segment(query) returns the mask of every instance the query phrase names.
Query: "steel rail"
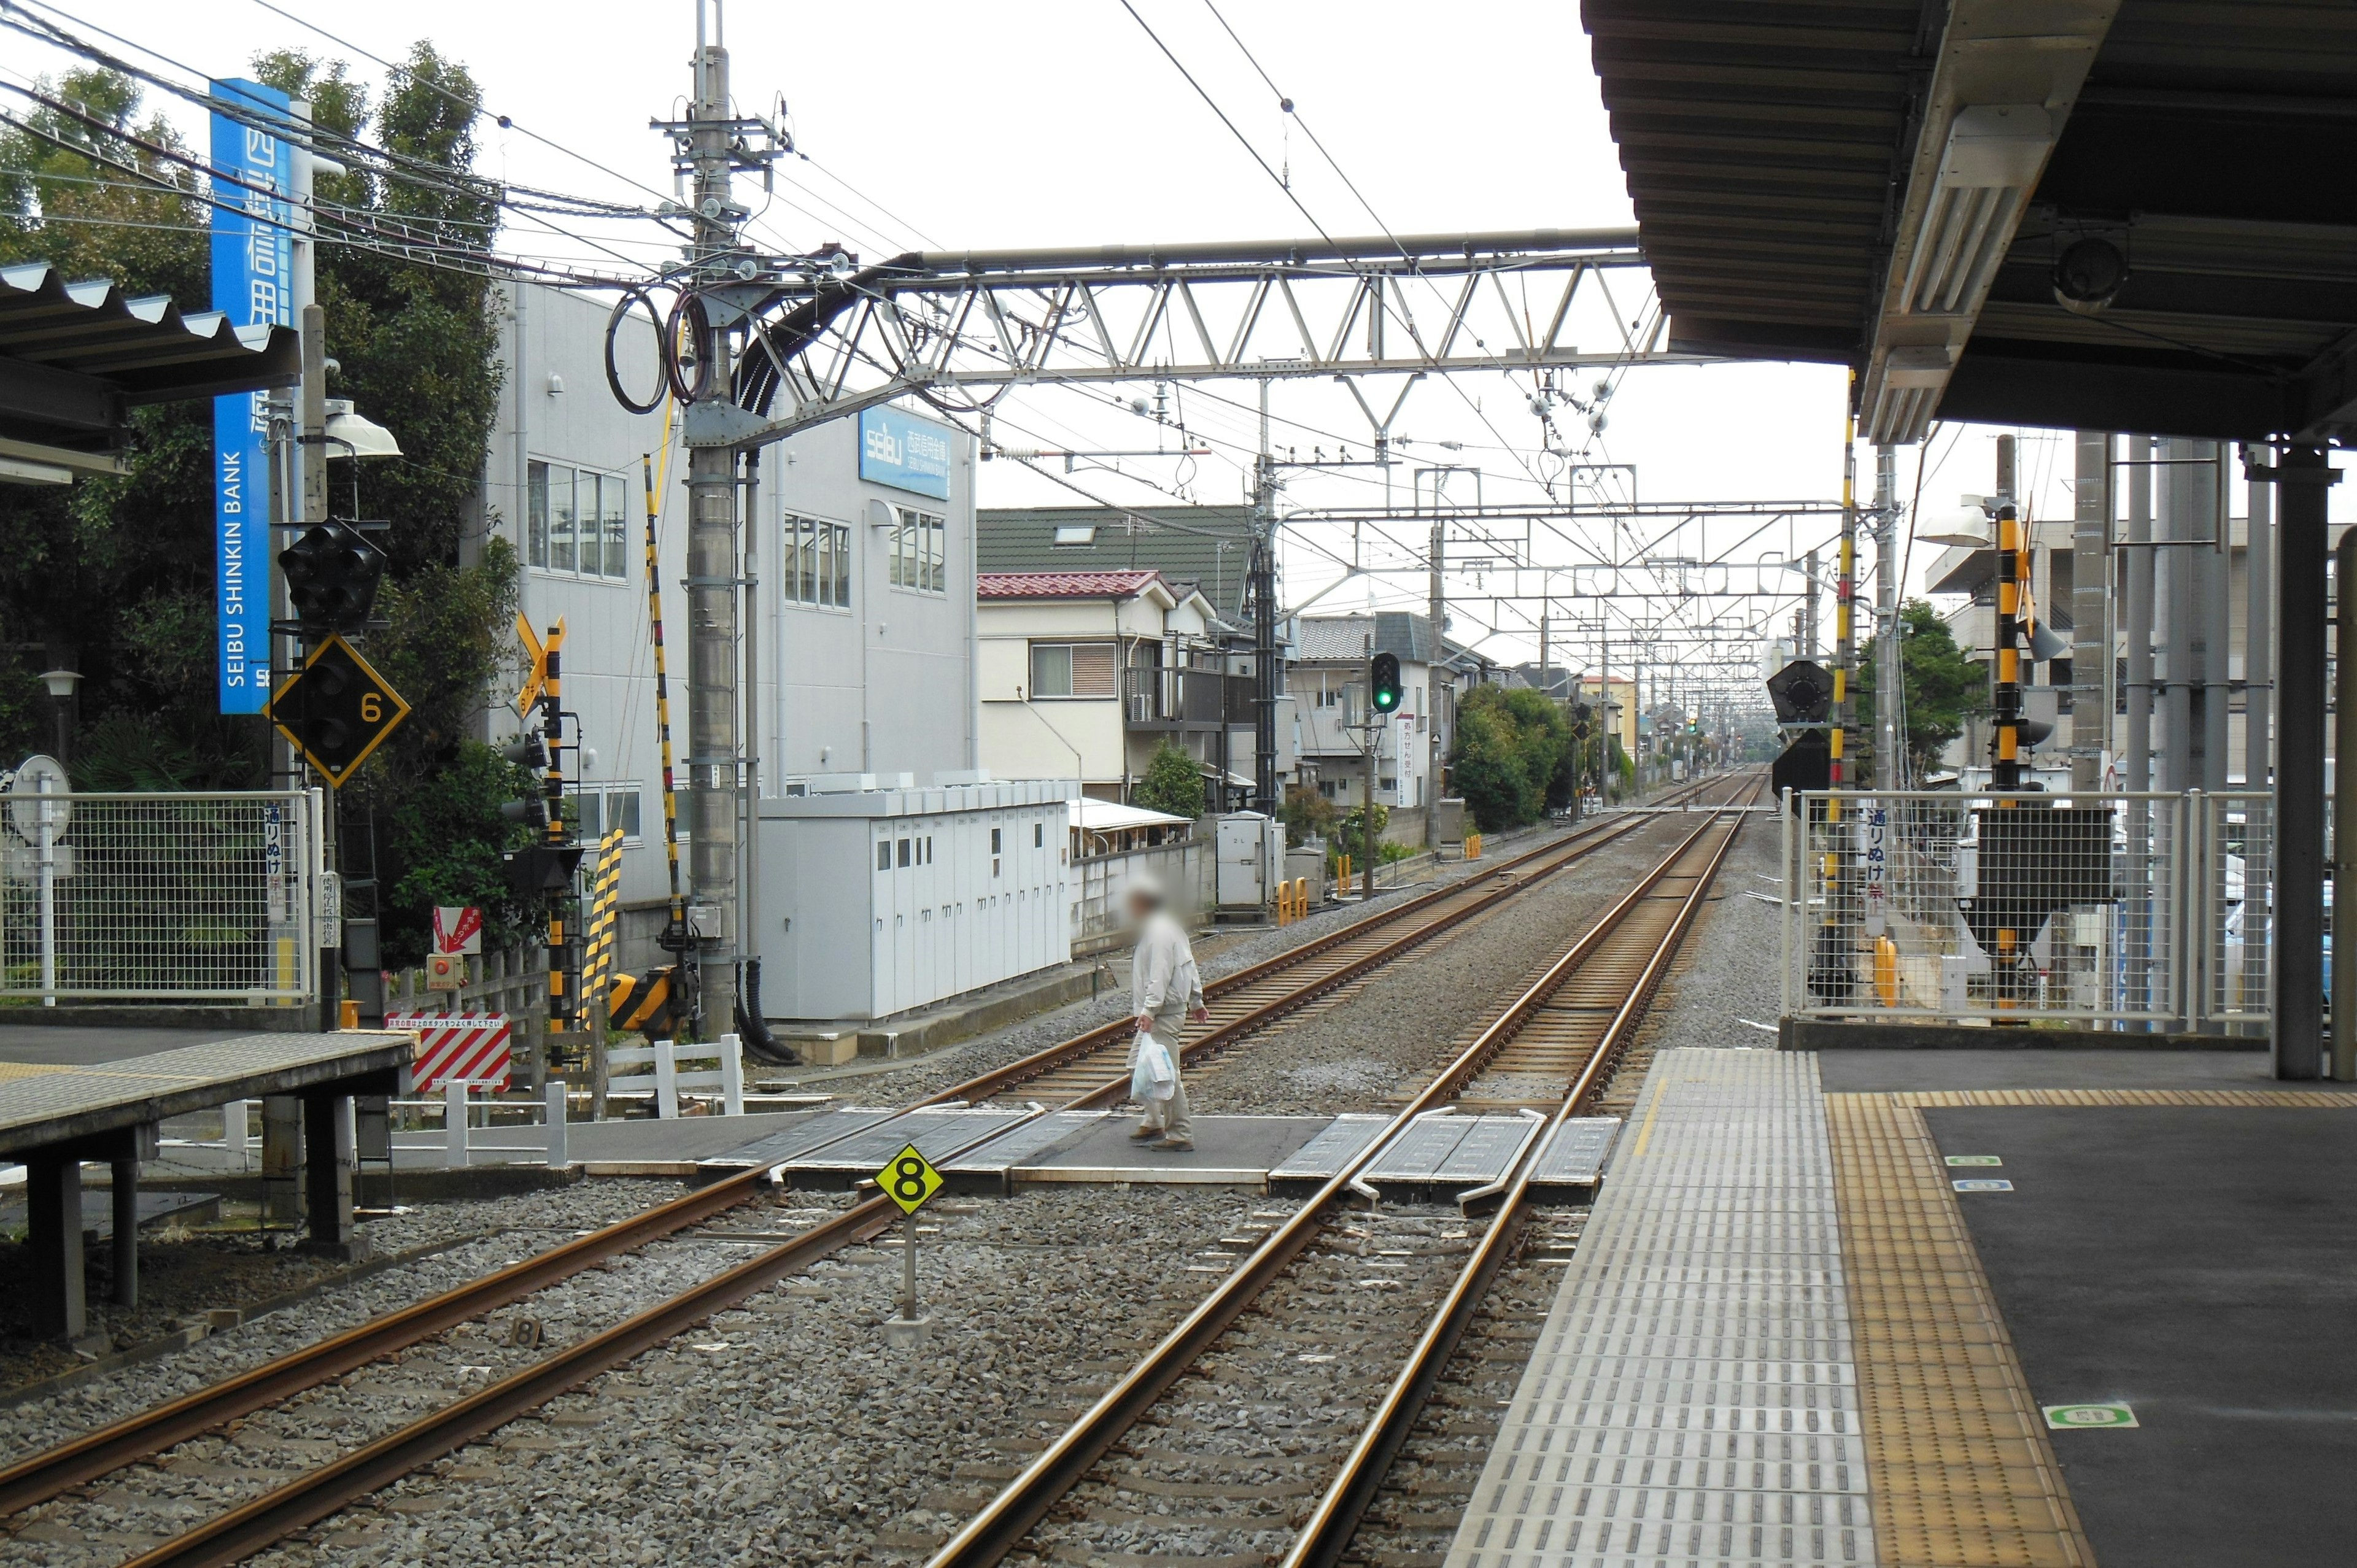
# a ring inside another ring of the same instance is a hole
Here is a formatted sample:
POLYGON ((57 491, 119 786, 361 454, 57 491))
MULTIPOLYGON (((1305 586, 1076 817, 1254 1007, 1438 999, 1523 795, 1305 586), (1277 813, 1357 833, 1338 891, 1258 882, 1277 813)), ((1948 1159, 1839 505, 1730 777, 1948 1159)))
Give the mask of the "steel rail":
MULTIPOLYGON (((1527 880, 1491 889, 1465 908, 1409 933, 1407 937, 1243 1016, 1184 1044, 1181 1055, 1189 1062, 1281 1015, 1531 885, 1527 880)), ((1205 985, 1206 1001, 1220 998, 1305 964, 1385 926, 1405 919, 1448 899, 1464 897, 1473 886, 1463 881, 1426 892, 1205 985)), ((1133 1022, 1125 1016, 917 1101, 914 1108, 987 1099, 1129 1039, 1133 1022)), ((1646 818, 1620 812, 1599 820, 1598 825, 1501 862, 1486 875, 1492 879, 1509 876, 1551 856, 1561 856, 1559 863, 1540 869, 1546 875, 1639 828, 1646 818)), ((1684 800, 1723 779, 1699 780, 1667 799, 1684 800)), ((1076 1109, 1096 1103, 1100 1091, 1072 1103, 1076 1109)))
MULTIPOLYGON (((756 1196, 767 1173, 757 1168, 731 1176, 509 1267, 0 1469, 0 1518, 32 1506, 230 1421, 293 1396, 618 1255, 704 1221, 756 1196)), ((134 1561, 139 1566, 231 1563, 538 1405, 737 1300, 779 1275, 795 1271, 879 1232, 893 1212, 880 1195, 611 1330, 554 1353, 510 1378, 172 1539, 134 1561)), ((1527 879, 1504 885, 1453 913, 1268 1005, 1186 1047, 1188 1056, 1220 1046, 1534 883, 1527 879)), ((1125 1034, 1125 1018, 918 1101, 907 1109, 987 1098, 1125 1034)), ((1216 983, 1222 994, 1277 973, 1466 890, 1462 883, 1419 896, 1216 983)), ((1557 855, 1556 870, 1642 826, 1645 818, 1606 818, 1599 826, 1498 864, 1493 877, 1557 855)), ((945 1160, 971 1152, 1013 1130, 1001 1127, 941 1156, 945 1160)), ((1080 1097, 1063 1109, 1086 1108, 1119 1084, 1080 1097)), ((1716 780, 1697 780, 1680 795, 1696 794, 1716 780)))
POLYGON ((0 1517, 10 1515, 258 1409, 271 1405, 571 1276, 594 1264, 707 1219, 755 1196, 757 1173, 749 1172, 696 1190, 433 1297, 394 1311, 217 1383, 100 1428, 0 1469, 0 1517))
POLYGON ((1574 969, 1599 946, 1719 820, 1715 817, 1696 828, 1523 993, 1284 1223, 1272 1231, 1190 1314, 927 1562, 927 1568, 992 1568, 1012 1551, 1312 1241, 1332 1210, 1346 1200, 1353 1183, 1397 1134, 1421 1114, 1455 1095, 1574 969))
MULTIPOLYGON (((1453 1354, 1528 1220, 1530 1182, 1539 1161, 1535 1153, 1517 1162, 1496 1218, 1373 1413, 1336 1477, 1297 1533, 1278 1568, 1337 1568, 1453 1354)), ((1710 857, 1621 1007, 1608 1025, 1598 1047, 1566 1094, 1537 1146, 1541 1153, 1563 1127, 1598 1092, 1718 875, 1744 823, 1739 815, 1710 857)))
MULTIPOLYGON (((900 1215, 896 1206, 879 1191, 839 1214, 597 1335, 561 1348, 462 1401, 440 1408, 321 1467, 304 1473, 227 1512, 214 1516, 127 1562, 122 1568, 224 1568, 362 1498, 741 1302, 773 1281, 876 1235, 900 1215)), ((1014 1130, 1006 1126, 981 1134, 938 1156, 945 1164, 1014 1130)), ((1049 1113, 1043 1106, 1017 1126, 1049 1113)))
MULTIPOLYGON (((756 1196, 762 1172, 751 1171, 728 1177, 414 1305, 387 1314, 239 1374, 0 1467, 0 1518, 8 1517, 253 1412, 268 1407, 555 1283, 605 1261, 705 1221, 756 1196)), ((985 1099, 1126 1035, 1128 1020, 1121 1020, 916 1102, 912 1109, 951 1101, 985 1099)), ((1433 890, 1213 983, 1221 995, 1311 959, 1376 927, 1410 916, 1431 902, 1463 890, 1461 886, 1433 890)), ((1619 836, 1638 823, 1612 818, 1567 842, 1587 845, 1619 836)), ((1562 840, 1498 864, 1504 873, 1567 846, 1562 840)), ((1231 1028, 1215 1045, 1242 1032, 1231 1028)))

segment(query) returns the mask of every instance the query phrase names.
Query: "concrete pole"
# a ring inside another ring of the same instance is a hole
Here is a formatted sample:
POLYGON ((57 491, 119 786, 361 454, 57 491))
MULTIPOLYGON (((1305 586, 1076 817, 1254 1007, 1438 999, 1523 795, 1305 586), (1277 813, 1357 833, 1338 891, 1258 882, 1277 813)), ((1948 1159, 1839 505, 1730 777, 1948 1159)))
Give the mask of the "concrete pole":
POLYGON ((2327 488, 2335 477, 2325 450, 2316 446, 2292 446, 2269 473, 2282 487, 2278 493, 2279 644, 2287 654, 2277 672, 2277 888, 2274 1066, 2279 1079, 2315 1079, 2322 1073, 2322 874, 2328 850, 2324 810, 2327 488))
MULTIPOLYGON (((697 1021, 706 1036, 734 1026, 738 910, 739 712, 736 452, 727 446, 696 445, 689 448, 687 559, 689 771, 694 812, 691 847, 692 929, 697 931, 697 1021)), ((704 38, 705 5, 698 0, 698 38, 692 108, 696 258, 700 267, 716 268, 736 240, 731 208, 728 55, 723 45, 704 38)), ((693 349, 706 384, 700 403, 721 404, 731 399, 726 334, 715 328, 693 349)))
POLYGON ((2186 547, 2196 563, 2195 582, 2200 603, 2195 627, 2202 753, 2201 789, 2216 793, 2228 788, 2231 552, 2224 464, 2228 450, 2222 442, 2196 442, 2197 453, 2207 453, 2209 465, 2186 467, 2184 474, 2195 539, 2206 537, 2213 542, 2186 547))
MULTIPOLYGON (((2154 703, 2154 618, 2157 552, 2153 548, 2153 439, 2136 435, 2128 439, 2128 518, 2125 600, 2126 703, 2122 785, 2126 791, 2136 794, 2152 789, 2150 725, 2154 703)), ((2137 802, 2128 812, 2129 904, 2125 1006, 2142 1011, 2149 990, 2151 897, 2148 886, 2149 806, 2137 802)))
POLYGON ((2192 546, 2185 542, 2197 537, 2199 519, 2190 464, 2201 443, 2169 437, 2159 445, 2160 550, 2157 551, 2163 618, 2160 673, 2164 735, 2161 749, 2162 789, 2178 794, 2200 786, 2199 731, 2195 711, 2194 630, 2198 614, 2192 546))
POLYGON ((1873 746, 1873 782, 1878 789, 1895 789, 1907 787, 1899 732, 1899 714, 1903 703, 1903 673, 1900 646, 1898 606, 1900 562, 1897 544, 1896 452, 1889 444, 1877 446, 1875 498, 1877 568, 1877 653, 1876 736, 1873 746))
POLYGON ((1818 650, 1818 623, 1817 587, 1820 567, 1820 552, 1812 548, 1804 556, 1803 595, 1799 630, 1800 648, 1796 657, 1805 660, 1815 660, 1818 650))
POLYGON ((1848 736, 1854 725, 1855 700, 1852 691, 1855 660, 1854 590, 1858 517, 1856 497, 1855 415, 1845 419, 1843 501, 1835 576, 1835 642, 1833 674, 1832 727, 1829 735, 1830 782, 1834 789, 1856 788, 1848 757, 1848 736))
MULTIPOLYGON (((2247 486, 2249 515, 2246 554, 2245 707, 2244 789, 2263 791, 2272 787, 2272 701, 2273 697, 2275 579, 2274 487, 2255 481, 2247 486)), ((2246 464, 2258 460, 2255 450, 2245 446, 2243 456, 2246 464)))
MULTIPOLYGON (((1437 512, 1431 528, 1427 610, 1433 640, 1424 704, 1427 712, 1428 739, 1426 806, 1424 825, 1424 843, 1426 848, 1437 849, 1437 803, 1442 795, 1443 766, 1440 726, 1437 721, 1437 689, 1444 666, 1446 601, 1443 573, 1445 543, 1443 519, 1437 512)), ((1402 758, 1401 775, 1405 779, 1405 758, 1402 758)))
POLYGON ((1279 809, 1275 751, 1275 706, 1277 702, 1275 568, 1276 518, 1275 466, 1270 443, 1269 381, 1264 377, 1259 383, 1258 451, 1254 473, 1254 542, 1250 565, 1250 590, 1254 610, 1255 753, 1254 811, 1274 817, 1279 809))
MULTIPOLYGON (((2252 481, 2246 485, 2249 510, 2245 563, 2246 621, 2244 642, 2245 732, 2244 788, 2254 792, 2272 789, 2272 671, 2275 663, 2273 614, 2275 605, 2273 486, 2252 481)), ((2267 898, 2246 898, 2244 908, 2244 943, 2246 993, 2252 989, 2250 954, 2266 955, 2269 961, 2260 973, 2272 973, 2273 914, 2267 898)), ((2245 818, 2255 831, 2260 827, 2263 809, 2254 802, 2245 818)), ((2269 810, 2263 823, 2271 849, 2276 824, 2269 810)), ((2247 446, 2241 452, 2246 467, 2256 459, 2254 449, 2247 446)), ((2265 1005, 2265 996, 2247 997, 2248 1002, 2265 1005)))
POLYGON ((2112 670, 2108 546, 2113 504, 2110 433, 2079 430, 2075 437, 2072 610, 2074 624, 2072 660, 2071 749, 2073 789, 2090 791, 2102 788, 2104 753, 2109 744, 2112 670))

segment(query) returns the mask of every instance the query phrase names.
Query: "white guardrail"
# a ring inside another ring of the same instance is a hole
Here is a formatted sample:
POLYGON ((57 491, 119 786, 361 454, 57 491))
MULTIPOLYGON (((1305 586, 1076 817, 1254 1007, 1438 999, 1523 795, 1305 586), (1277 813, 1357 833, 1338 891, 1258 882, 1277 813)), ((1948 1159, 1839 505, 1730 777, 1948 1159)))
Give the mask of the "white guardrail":
POLYGON ((2274 801, 2267 792, 2013 795, 1946 791, 1807 792, 1782 797, 1782 1004, 1786 1015, 2101 1021, 2184 1026, 2267 1022, 2271 977, 2268 926, 2274 880, 2274 801))

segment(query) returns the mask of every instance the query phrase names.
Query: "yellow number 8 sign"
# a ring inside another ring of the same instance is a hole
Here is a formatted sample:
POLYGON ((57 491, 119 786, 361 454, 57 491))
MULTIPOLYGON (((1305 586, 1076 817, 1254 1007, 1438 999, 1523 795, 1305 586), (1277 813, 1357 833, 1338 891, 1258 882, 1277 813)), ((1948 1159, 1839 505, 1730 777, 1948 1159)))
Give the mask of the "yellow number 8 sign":
POLYGON ((945 1180, 913 1144, 909 1144, 876 1174, 875 1179, 879 1189, 906 1213, 911 1215, 941 1189, 945 1180))

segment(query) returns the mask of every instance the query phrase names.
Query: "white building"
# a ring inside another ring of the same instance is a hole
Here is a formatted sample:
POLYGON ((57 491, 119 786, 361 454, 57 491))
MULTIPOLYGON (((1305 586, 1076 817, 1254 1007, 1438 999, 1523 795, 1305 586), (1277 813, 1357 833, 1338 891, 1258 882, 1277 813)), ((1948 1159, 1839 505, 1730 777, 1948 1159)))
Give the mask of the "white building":
POLYGON ((1481 678, 1482 662, 1434 635, 1428 617, 1405 611, 1379 611, 1372 614, 1298 618, 1293 640, 1296 651, 1286 678, 1293 699, 1300 782, 1347 809, 1355 809, 1365 799, 1367 671, 1371 655, 1385 651, 1399 658, 1404 693, 1401 706, 1380 725, 1375 757, 1375 800, 1394 811, 1386 837, 1421 837, 1422 811, 1437 792, 1432 772, 1436 725, 1442 759, 1452 744, 1457 695, 1481 678))
MULTIPOLYGON (((922 785, 979 766, 974 681, 974 444, 961 430, 888 407, 817 427, 764 449, 748 546, 755 585, 744 613, 756 668, 745 685, 759 755, 750 759, 759 795, 778 798, 799 775, 866 774, 922 785)), ((517 285, 505 322, 506 397, 485 470, 482 516, 472 547, 494 532, 509 540, 522 563, 522 612, 538 628, 565 621, 563 702, 579 716, 582 832, 618 822, 627 831, 623 881, 627 962, 651 963, 666 887, 652 655, 644 555, 646 519, 642 458, 653 464, 675 767, 683 783, 687 752, 684 451, 664 415, 632 416, 608 392, 603 361, 608 306, 562 291, 517 285)), ((615 351, 629 385, 652 384, 652 330, 626 318, 615 351)), ((492 706, 490 738, 512 736, 519 718, 511 699, 492 706)), ((772 1015, 788 1016, 792 1002, 771 978, 763 1000, 772 1015)), ((771 932, 748 931, 748 950, 762 951, 771 932)))
POLYGON ((1211 605, 1200 592, 1149 570, 986 573, 977 581, 981 766, 999 779, 1079 778, 1087 795, 1108 801, 1126 801, 1158 746, 1169 739, 1189 753, 1210 781, 1233 775, 1238 759, 1250 766, 1253 690, 1250 677, 1225 673, 1211 605))

